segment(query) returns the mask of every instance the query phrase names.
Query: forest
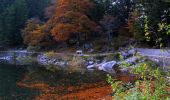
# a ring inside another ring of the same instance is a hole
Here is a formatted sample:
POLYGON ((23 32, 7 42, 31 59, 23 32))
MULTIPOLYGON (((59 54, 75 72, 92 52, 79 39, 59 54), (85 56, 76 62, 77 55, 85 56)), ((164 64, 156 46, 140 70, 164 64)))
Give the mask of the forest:
POLYGON ((0 0, 0 100, 83 100, 170 100, 170 17, 170 0, 0 0))
POLYGON ((95 47, 101 49, 100 44, 106 44, 113 47, 116 49, 122 46, 126 45, 130 42, 141 44, 145 44, 145 46, 160 48, 161 47, 169 47, 170 45, 170 8, 169 9, 170 4, 168 0, 142 0, 144 1, 136 0, 51 0, 37 0, 39 1, 31 0, 2 0, 0 4, 0 44, 13 46, 22 45, 33 48, 42 49, 47 49, 52 47, 54 49, 61 44, 66 44, 63 46, 78 48, 78 47, 83 48, 87 45, 91 44, 95 47))

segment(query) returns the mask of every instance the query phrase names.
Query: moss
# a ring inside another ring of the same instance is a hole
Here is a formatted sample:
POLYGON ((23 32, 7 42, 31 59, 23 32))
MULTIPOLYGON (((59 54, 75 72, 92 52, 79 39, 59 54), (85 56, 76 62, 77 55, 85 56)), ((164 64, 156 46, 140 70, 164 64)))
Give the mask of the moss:
POLYGON ((91 57, 89 56, 79 56, 82 58, 80 59, 87 60, 91 57))

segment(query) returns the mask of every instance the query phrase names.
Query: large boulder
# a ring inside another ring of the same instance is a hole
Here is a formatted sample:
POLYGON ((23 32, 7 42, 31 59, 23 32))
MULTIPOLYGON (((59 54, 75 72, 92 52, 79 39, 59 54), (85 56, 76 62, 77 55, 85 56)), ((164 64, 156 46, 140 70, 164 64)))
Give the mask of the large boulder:
POLYGON ((109 61, 111 62, 102 63, 101 66, 100 65, 98 69, 101 70, 108 72, 114 72, 113 67, 118 63, 115 61, 109 61))
POLYGON ((106 72, 115 73, 115 71, 113 69, 114 66, 118 64, 117 63, 116 61, 111 61, 107 62, 103 62, 99 64, 95 64, 87 66, 87 69, 96 69, 101 70, 106 72))

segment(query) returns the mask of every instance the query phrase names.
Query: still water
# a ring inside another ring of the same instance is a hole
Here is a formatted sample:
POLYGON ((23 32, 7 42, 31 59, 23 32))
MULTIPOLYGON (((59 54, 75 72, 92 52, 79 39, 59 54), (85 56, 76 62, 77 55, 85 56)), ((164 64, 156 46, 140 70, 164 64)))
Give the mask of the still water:
POLYGON ((25 67, 24 69, 25 66, 19 66, 13 65, 2 63, 0 63, 0 100, 28 100, 33 99, 36 94, 37 96, 39 92, 36 90, 32 90, 24 88, 19 88, 21 87, 17 86, 17 82, 21 80, 27 71, 25 67))
MULTIPOLYGON (((49 95, 50 94, 51 97, 57 97, 54 99, 56 99, 64 95, 67 95, 73 92, 75 93, 76 91, 76 94, 78 90, 81 90, 92 87, 92 85, 87 85, 89 84, 104 82, 106 79, 106 73, 98 71, 88 72, 90 71, 72 71, 61 69, 56 70, 54 71, 48 70, 44 67, 37 64, 29 65, 13 65, 5 63, 0 63, 0 100, 30 100, 41 99, 46 97, 46 99, 50 98, 49 95), (47 96, 48 93, 48 97, 44 95, 42 95, 45 90, 47 96), (51 96, 50 92, 51 93, 55 96, 51 96)), ((94 86, 99 86, 100 88, 100 85, 96 85, 94 86)))

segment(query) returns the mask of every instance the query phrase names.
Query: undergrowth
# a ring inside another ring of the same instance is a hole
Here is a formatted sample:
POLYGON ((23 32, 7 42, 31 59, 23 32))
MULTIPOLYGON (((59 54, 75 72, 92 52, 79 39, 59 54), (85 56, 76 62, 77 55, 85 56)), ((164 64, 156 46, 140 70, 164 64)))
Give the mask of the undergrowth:
POLYGON ((146 62, 144 63, 140 63, 138 66, 131 69, 131 74, 137 74, 139 79, 132 83, 131 82, 127 83, 123 83, 122 81, 117 80, 117 79, 112 77, 111 75, 107 75, 107 82, 112 85, 111 86, 113 90, 113 99, 116 100, 170 100, 170 83, 168 82, 169 80, 168 78, 170 74, 167 72, 165 73, 164 71, 157 67, 158 68, 153 67, 150 63, 146 62))

